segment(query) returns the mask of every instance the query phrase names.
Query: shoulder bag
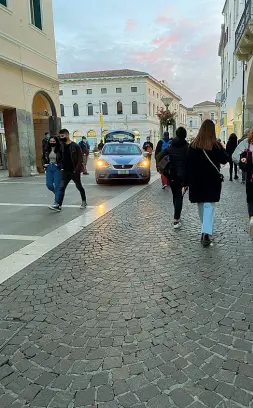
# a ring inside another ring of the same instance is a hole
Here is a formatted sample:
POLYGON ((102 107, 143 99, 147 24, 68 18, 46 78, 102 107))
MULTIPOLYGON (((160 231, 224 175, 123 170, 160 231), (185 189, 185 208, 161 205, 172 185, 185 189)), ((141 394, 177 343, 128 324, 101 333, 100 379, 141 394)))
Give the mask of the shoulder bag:
POLYGON ((222 182, 224 182, 224 175, 221 173, 220 172, 216 165, 213 162, 208 155, 204 149, 203 152, 208 160, 212 165, 215 169, 218 174, 219 174, 220 180, 222 182))

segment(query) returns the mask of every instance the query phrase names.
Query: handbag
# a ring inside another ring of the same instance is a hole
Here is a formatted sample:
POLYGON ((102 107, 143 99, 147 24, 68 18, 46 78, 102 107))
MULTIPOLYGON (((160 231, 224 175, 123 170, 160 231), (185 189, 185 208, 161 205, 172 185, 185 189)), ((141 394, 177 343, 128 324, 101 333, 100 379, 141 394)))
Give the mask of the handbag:
POLYGON ((220 172, 216 165, 213 162, 208 155, 204 149, 203 152, 208 160, 216 170, 219 175, 221 183, 222 182, 224 182, 224 175, 221 173, 220 172))
POLYGON ((171 164, 170 155, 168 154, 165 156, 160 160, 159 161, 159 156, 158 154, 157 161, 157 169, 159 172, 160 173, 168 177, 170 173, 170 166, 171 164))

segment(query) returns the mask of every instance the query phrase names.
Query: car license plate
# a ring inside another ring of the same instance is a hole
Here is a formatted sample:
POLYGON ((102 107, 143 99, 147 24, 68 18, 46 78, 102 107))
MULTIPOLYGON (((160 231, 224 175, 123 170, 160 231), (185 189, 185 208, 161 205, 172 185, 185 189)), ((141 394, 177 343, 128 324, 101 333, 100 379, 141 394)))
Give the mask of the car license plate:
POLYGON ((118 173, 120 175, 128 175, 129 174, 129 170, 119 170, 118 173))

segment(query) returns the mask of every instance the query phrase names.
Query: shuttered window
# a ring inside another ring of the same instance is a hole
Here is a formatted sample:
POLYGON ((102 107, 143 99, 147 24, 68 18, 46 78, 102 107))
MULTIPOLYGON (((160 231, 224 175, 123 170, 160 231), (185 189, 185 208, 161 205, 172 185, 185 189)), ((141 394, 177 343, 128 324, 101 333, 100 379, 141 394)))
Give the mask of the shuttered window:
POLYGON ((38 28, 38 29, 42 30, 42 24, 41 5, 41 0, 30 0, 31 19, 32 24, 38 28))

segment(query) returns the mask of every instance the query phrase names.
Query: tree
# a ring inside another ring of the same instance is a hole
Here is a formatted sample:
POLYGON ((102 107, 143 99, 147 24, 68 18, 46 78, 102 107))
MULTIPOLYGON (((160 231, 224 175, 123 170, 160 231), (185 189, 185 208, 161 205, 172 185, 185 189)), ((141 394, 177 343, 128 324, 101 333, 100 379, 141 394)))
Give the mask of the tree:
POLYGON ((172 112, 169 110, 165 110, 163 107, 158 111, 157 116, 159 118, 160 122, 162 128, 166 128, 167 132, 169 127, 169 126, 173 126, 173 130, 175 128, 176 124, 175 118, 176 114, 176 112, 172 112))

